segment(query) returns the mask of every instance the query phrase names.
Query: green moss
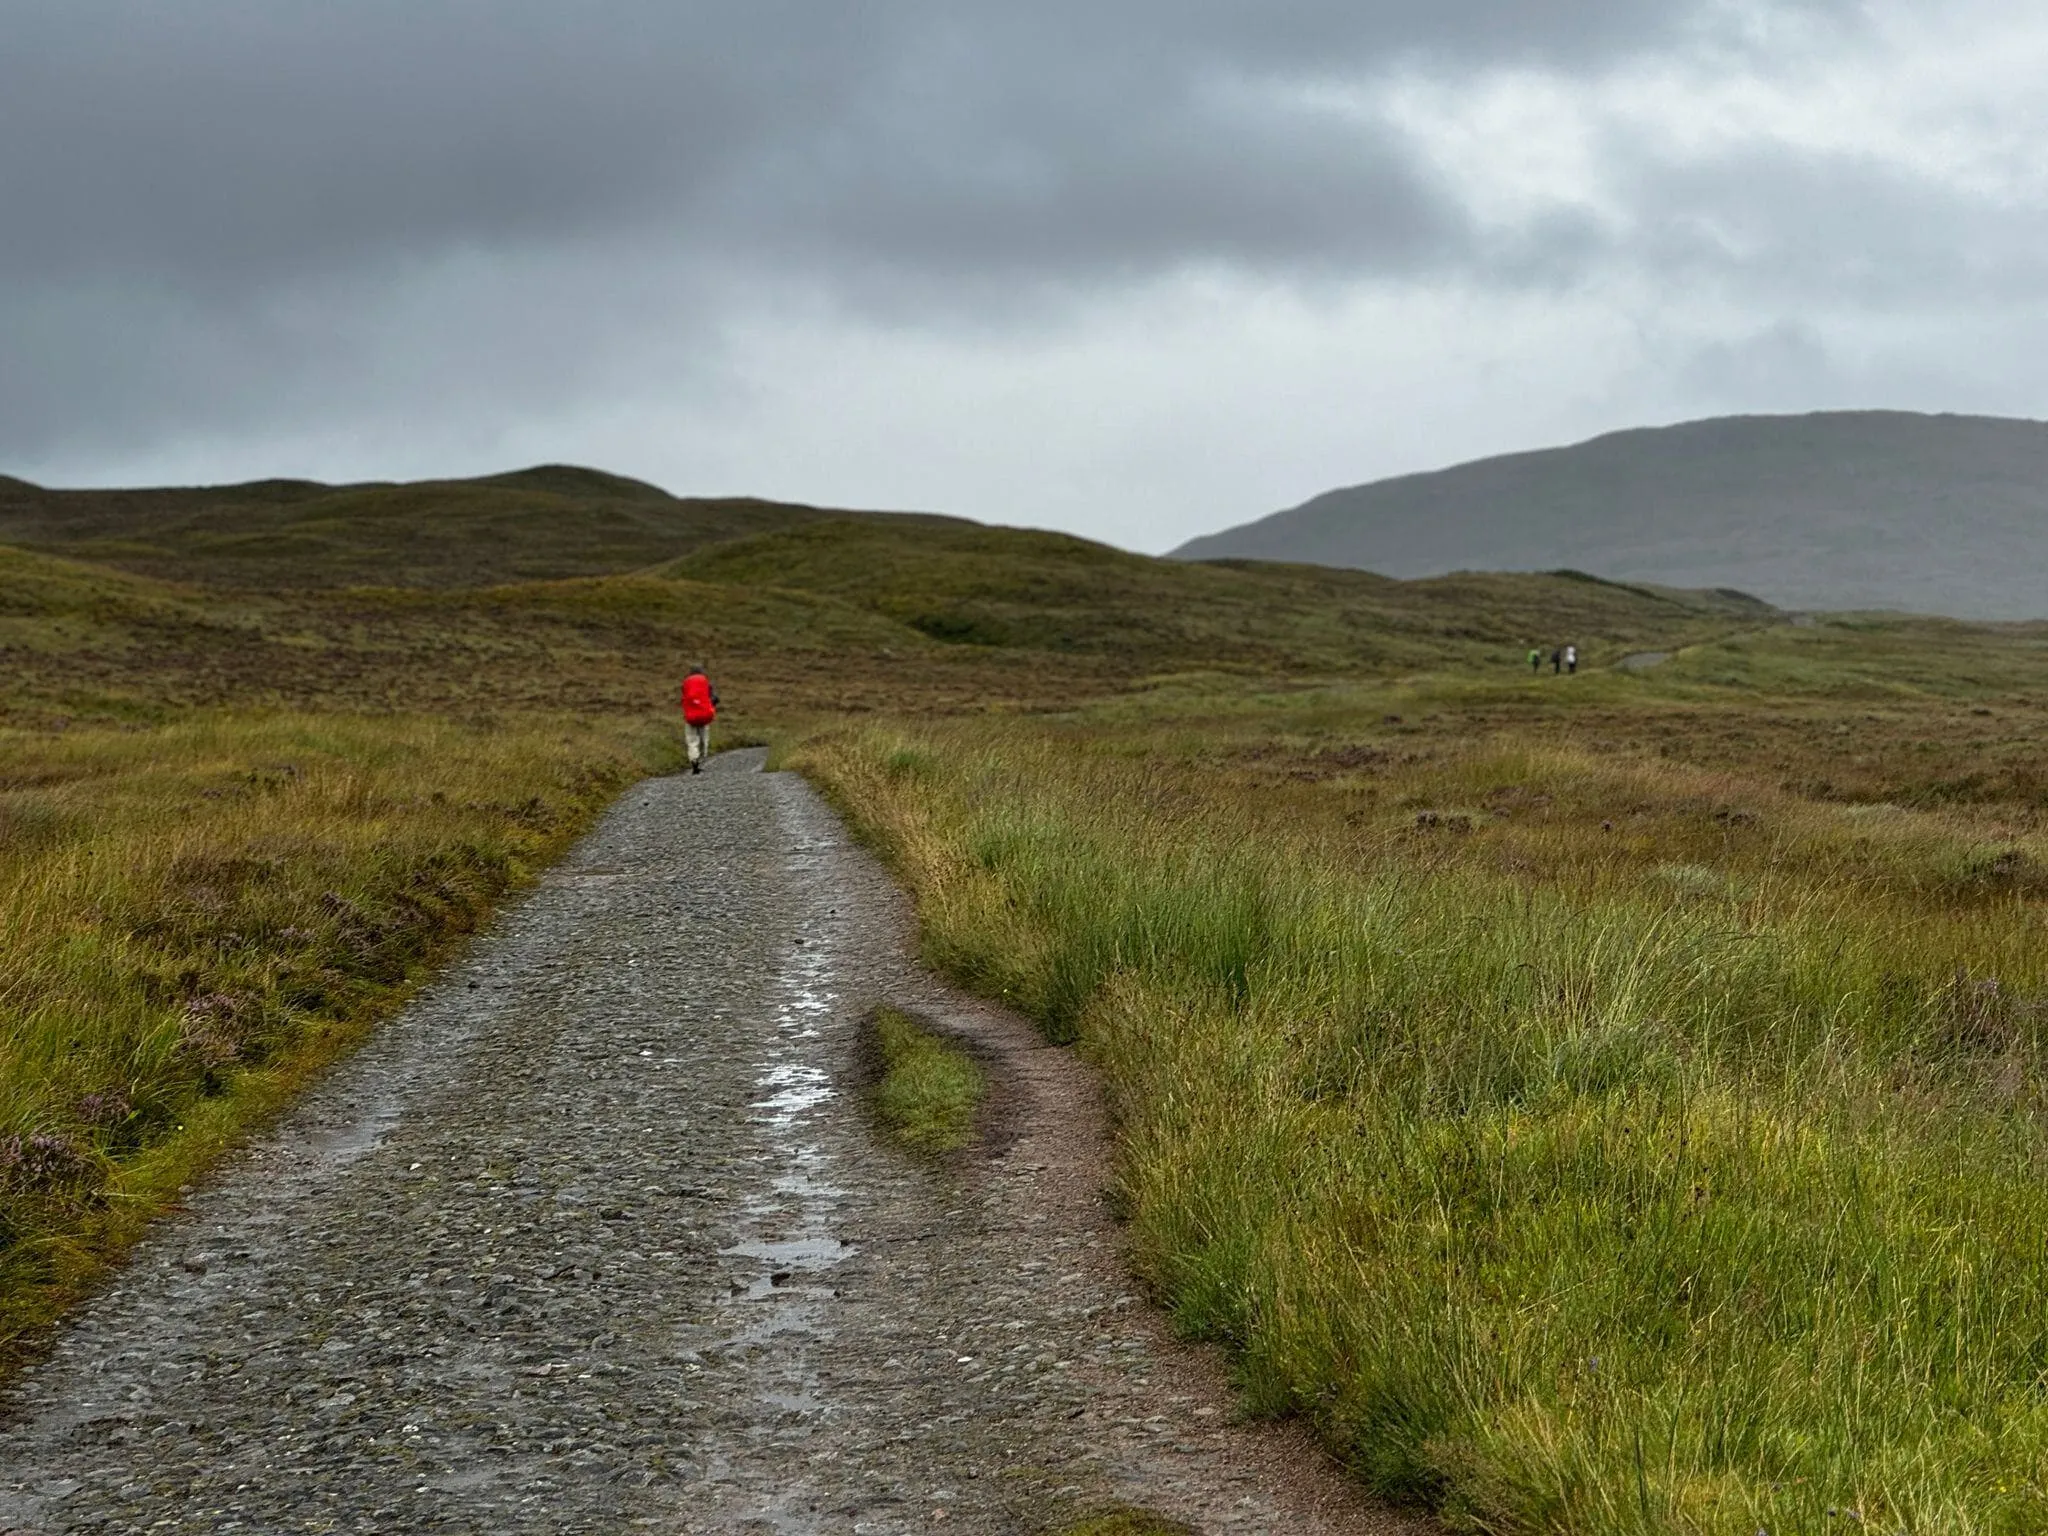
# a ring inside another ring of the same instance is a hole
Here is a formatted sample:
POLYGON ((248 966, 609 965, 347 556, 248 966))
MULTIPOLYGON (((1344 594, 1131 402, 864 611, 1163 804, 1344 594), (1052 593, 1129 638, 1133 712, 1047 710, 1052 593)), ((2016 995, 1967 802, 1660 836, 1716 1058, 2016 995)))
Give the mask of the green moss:
POLYGON ((885 1071, 876 1091, 876 1109, 885 1126, 902 1143, 922 1152, 941 1153, 958 1150, 973 1141, 976 1114, 986 1092, 985 1075, 969 1054, 894 1009, 882 1009, 876 1020, 876 1033, 885 1071))

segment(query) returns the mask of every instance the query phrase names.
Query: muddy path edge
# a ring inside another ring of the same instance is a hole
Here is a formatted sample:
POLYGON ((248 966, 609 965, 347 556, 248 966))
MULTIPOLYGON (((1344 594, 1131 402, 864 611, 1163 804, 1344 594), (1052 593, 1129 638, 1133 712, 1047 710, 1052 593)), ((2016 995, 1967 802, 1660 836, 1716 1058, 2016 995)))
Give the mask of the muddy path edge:
MULTIPOLYGON (((1177 1337, 1166 1312, 1144 1295, 1129 1265, 1109 1186, 1114 1157, 1109 1121, 1097 1072, 1072 1047, 1052 1043, 1024 1016, 939 983, 945 989, 920 997, 914 1016, 920 1024, 965 1046, 991 1074, 981 1137, 948 1160, 969 1186, 992 1177, 1023 1177, 1029 1203, 1041 1220, 1084 1236, 1083 1256, 1095 1282, 1129 1306, 1122 1328, 1144 1335, 1151 1359, 1149 1433, 1163 1440, 1200 1436, 1227 1479, 1261 1491, 1288 1521, 1272 1529, 1311 1536, 1375 1533, 1440 1536, 1442 1528, 1420 1511, 1387 1505, 1369 1494, 1302 1421, 1246 1419, 1226 1349, 1177 1337)), ((1170 1475, 1132 1480, 1125 1491, 1131 1505, 1207 1532, 1217 1512, 1203 1488, 1176 1488, 1170 1475)), ((1090 1369, 1084 1379, 1114 1393, 1123 1385, 1090 1369)))

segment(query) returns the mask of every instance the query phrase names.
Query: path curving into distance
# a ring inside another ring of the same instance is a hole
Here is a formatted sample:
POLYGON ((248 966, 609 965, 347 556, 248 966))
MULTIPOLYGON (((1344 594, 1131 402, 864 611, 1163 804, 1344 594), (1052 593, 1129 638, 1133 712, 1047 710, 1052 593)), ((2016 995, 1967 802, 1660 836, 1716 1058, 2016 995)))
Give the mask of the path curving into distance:
POLYGON ((1358 1497, 1297 1434, 1234 1426, 1215 1362, 1173 1342, 1123 1282, 1100 1192, 1106 1154, 1089 1074, 1011 1016, 946 991, 914 965, 908 903, 801 780, 732 753, 701 777, 654 780, 631 791, 534 893, 140 1248, 132 1264, 0 1403, 0 1532, 785 1533, 1036 1532, 1119 1503, 1147 1506, 1213 1532, 1340 1532, 1414 1529, 1358 1497), (1001 1144, 946 1170, 905 1157, 872 1134, 858 1090, 863 1019, 885 999, 973 1040, 995 1070, 1001 1144))

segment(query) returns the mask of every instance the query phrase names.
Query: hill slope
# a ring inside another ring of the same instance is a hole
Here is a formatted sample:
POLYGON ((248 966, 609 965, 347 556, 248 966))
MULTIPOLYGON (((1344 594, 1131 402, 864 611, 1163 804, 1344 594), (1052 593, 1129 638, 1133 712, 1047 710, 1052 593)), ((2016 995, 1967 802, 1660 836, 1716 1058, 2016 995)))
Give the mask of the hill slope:
POLYGON ((1187 560, 1241 557, 1360 567, 1408 578, 1461 569, 1536 570, 1576 567, 1617 579, 1749 591, 1779 606, 1821 609, 1895 608, 1977 619, 2048 616, 2048 423, 1991 418, 1854 411, 1789 417, 1735 417, 1612 434, 1573 447, 1512 455, 1327 493, 1294 509, 1188 543, 1174 553, 1187 560))
MULTIPOLYGON (((1224 672, 1260 680, 1353 677, 1462 666, 1514 676, 1531 639, 1573 636, 1593 667, 1635 650, 1669 650, 1769 626, 1777 615, 1758 604, 1556 575, 1469 576, 1412 582, 1317 566, 1165 562, 1073 538, 921 516, 817 516, 773 531, 706 544, 670 561, 590 578, 406 585, 414 551, 377 542, 395 526, 373 517, 367 529, 335 509, 336 492, 322 536, 351 555, 358 586, 341 590, 327 572, 301 590, 277 582, 307 559, 295 524, 240 535, 225 569, 270 581, 227 590, 217 544, 201 539, 148 559, 176 582, 0 544, 0 724, 84 718, 155 719, 188 705, 427 710, 454 714, 507 707, 635 716, 670 707, 675 676, 692 660, 711 664, 734 699, 782 716, 896 707, 932 711, 1064 707, 1160 676, 1224 672)), ((500 546, 475 555, 483 572, 603 553, 603 545, 553 542, 554 525, 533 517, 500 521, 500 546)), ((456 488, 457 510, 490 515, 474 483, 456 488)), ((273 487, 250 497, 305 500, 298 490, 273 487)))
POLYGON ((132 572, 187 582, 277 590, 369 585, 454 587, 618 573, 674 558, 707 543, 790 527, 827 513, 813 508, 749 499, 679 499, 642 482, 570 466, 546 466, 473 480, 340 486, 279 479, 225 487, 148 490, 49 490, 0 477, 0 543, 117 566, 132 572))
POLYGON ((1136 555, 1072 536, 932 518, 820 519, 796 528, 704 548, 666 573, 751 591, 781 590, 825 596, 878 613, 927 638, 956 646, 1110 658, 1137 671, 1248 667, 1304 674, 1443 665, 1450 658, 1485 665, 1518 660, 1531 640, 1573 637, 1591 656, 1609 657, 1654 642, 1679 644, 1769 622, 1777 616, 1766 605, 1708 594, 1655 590, 1562 575, 1483 575, 1404 583, 1361 571, 1247 562, 1192 565, 1136 555))

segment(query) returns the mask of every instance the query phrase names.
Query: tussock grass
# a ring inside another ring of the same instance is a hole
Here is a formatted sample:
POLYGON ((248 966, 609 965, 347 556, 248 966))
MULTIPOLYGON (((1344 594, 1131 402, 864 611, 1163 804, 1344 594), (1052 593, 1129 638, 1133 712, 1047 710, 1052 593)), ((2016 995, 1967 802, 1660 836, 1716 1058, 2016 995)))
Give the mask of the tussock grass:
POLYGON ((1371 800, 1320 781, 1250 779, 1127 733, 1095 739, 1021 729, 839 735, 800 754, 914 883, 930 957, 962 980, 1028 1008, 1056 1038, 1079 1039, 1108 1075, 1136 1259, 1187 1333, 1228 1343, 1257 1410, 1307 1415, 1372 1486, 1480 1531, 2033 1530, 2047 1525, 2048 1137, 2042 1133, 2048 1038, 2037 912, 2024 889, 1975 886, 1982 827, 1932 812, 1858 818, 1726 772, 1489 743, 1383 772, 1371 800), (1457 833, 1417 827, 1413 803, 1483 805, 1508 786, 1523 809, 1457 833))
POLYGON ((427 967, 557 852, 644 763, 611 732, 556 718, 501 720, 486 730, 434 718, 199 712, 151 729, 75 728, 56 734, 0 731, 0 1128, 0 1341, 11 1341, 62 1306, 198 1168, 394 1005, 427 967))
POLYGON ((882 1008, 876 1016, 875 1031, 884 1071, 875 1091, 876 1113, 898 1141, 920 1152, 940 1154, 959 1150, 973 1142, 977 1112, 987 1092, 985 1074, 969 1053, 895 1009, 882 1008))

